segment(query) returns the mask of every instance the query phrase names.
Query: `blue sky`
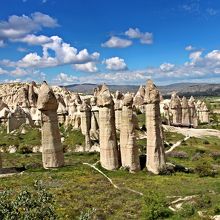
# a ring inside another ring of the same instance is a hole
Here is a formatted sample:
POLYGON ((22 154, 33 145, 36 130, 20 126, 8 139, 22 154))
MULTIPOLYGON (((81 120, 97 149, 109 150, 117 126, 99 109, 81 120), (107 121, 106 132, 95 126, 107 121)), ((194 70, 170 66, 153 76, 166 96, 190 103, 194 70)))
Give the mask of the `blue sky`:
POLYGON ((173 0, 64 0, 1 0, 0 27, 0 82, 27 81, 34 80, 38 82, 45 80, 52 84, 95 83, 122 84, 145 84, 146 79, 152 78, 158 85, 180 82, 205 82, 220 83, 220 2, 216 0, 191 0, 185 1, 173 0))

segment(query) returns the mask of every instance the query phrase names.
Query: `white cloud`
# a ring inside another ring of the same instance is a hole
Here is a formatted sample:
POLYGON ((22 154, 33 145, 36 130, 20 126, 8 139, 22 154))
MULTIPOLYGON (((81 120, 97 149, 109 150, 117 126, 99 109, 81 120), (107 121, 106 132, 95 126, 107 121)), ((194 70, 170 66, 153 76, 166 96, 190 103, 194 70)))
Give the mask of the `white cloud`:
POLYGON ((25 37, 26 35, 40 30, 44 27, 52 28, 58 26, 57 20, 53 18, 48 15, 38 12, 34 12, 36 13, 31 14, 31 16, 22 15, 22 16, 13 15, 8 18, 8 21, 0 21, 0 39, 16 39, 25 37))
POLYGON ((160 65, 160 69, 165 72, 167 72, 173 70, 175 65, 170 63, 164 63, 160 65))
POLYGON ((52 39, 44 35, 41 35, 37 36, 33 34, 30 34, 22 38, 17 39, 13 39, 13 41, 26 43, 32 45, 40 45, 45 44, 53 41, 52 40, 52 39))
POLYGON ((125 33, 125 35, 132 39, 136 38, 141 40, 139 41, 143 44, 152 44, 153 42, 153 34, 149 32, 144 32, 146 33, 141 32, 138 28, 132 29, 134 28, 129 28, 125 33))
POLYGON ((129 28, 125 33, 125 35, 129 36, 128 37, 133 39, 134 38, 141 38, 141 36, 142 34, 138 28, 132 29, 134 28, 129 28))
POLYGON ((0 67, 0 75, 3 74, 7 74, 9 72, 7 70, 3 69, 0 67))
MULTIPOLYGON (((2 60, 0 62, 3 65, 10 67, 15 67, 26 68, 35 67, 37 68, 52 67, 60 65, 69 64, 83 64, 94 61, 98 60, 100 55, 99 53, 95 52, 91 54, 88 53, 87 49, 84 49, 80 51, 66 43, 61 38, 57 36, 52 36, 49 43, 42 44, 43 54, 43 56, 38 55, 36 52, 25 55, 22 59, 18 61, 2 60), (49 51, 50 50, 54 51, 55 55, 54 57, 50 56, 49 51)), ((47 37, 44 38, 47 39, 47 37)), ((36 40, 35 43, 37 43, 36 40)))
MULTIPOLYGON (((95 83, 122 84, 143 84, 147 79, 151 78, 157 83, 159 82, 164 84, 168 83, 181 82, 202 82, 206 81, 210 82, 219 83, 220 81, 220 50, 214 50, 204 55, 203 56, 202 51, 196 51, 190 54, 188 62, 184 64, 178 66, 171 63, 163 63, 157 67, 149 67, 145 69, 137 70, 115 70, 113 73, 112 71, 100 73, 100 72, 90 75, 74 77, 74 82, 81 83, 87 83, 85 82, 95 83)), ((67 80, 65 84, 68 84, 67 80)))
POLYGON ((60 73, 59 73, 55 79, 55 81, 59 83, 60 85, 60 83, 65 85, 66 84, 74 83, 79 80, 78 79, 78 78, 74 76, 66 74, 62 72, 60 73))
POLYGON ((124 59, 117 57, 114 57, 107 59, 102 62, 106 65, 106 69, 109 70, 123 70, 127 69, 127 66, 124 60, 124 59))
POLYGON ((9 79, 5 79, 4 82, 5 83, 18 83, 22 81, 22 80, 18 78, 14 80, 9 79))
POLYGON ((195 47, 191 46, 193 45, 189 45, 185 47, 186 52, 187 51, 190 51, 195 50, 195 47))
POLYGON ((19 47, 18 46, 17 51, 22 52, 28 52, 28 49, 23 47, 19 47))
POLYGON ((189 57, 192 61, 196 61, 196 60, 200 59, 200 57, 202 53, 202 51, 197 51, 190 53, 189 57))
POLYGON ((132 41, 125 39, 120 38, 115 36, 112 36, 109 40, 104 43, 101 44, 102 47, 115 48, 123 48, 128 47, 132 45, 132 41))
POLYGON ((84 64, 75 64, 74 63, 73 68, 79 71, 88 72, 93 73, 98 71, 98 69, 95 62, 88 62, 84 64))
POLYGON ((16 68, 16 69, 11 71, 10 74, 14 76, 23 76, 28 75, 28 72, 25 70, 20 68, 16 68))

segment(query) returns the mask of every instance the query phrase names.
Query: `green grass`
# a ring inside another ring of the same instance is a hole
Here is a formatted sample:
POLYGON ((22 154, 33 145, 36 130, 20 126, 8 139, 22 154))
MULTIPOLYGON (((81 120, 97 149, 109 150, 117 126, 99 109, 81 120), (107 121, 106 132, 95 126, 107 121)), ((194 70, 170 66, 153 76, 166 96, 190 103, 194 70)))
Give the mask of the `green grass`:
MULTIPOLYGON (((178 172, 172 175, 163 176, 150 174, 143 170, 135 174, 130 174, 125 170, 109 171, 105 170, 98 165, 96 166, 110 177, 115 184, 121 189, 114 188, 106 178, 90 167, 83 164, 85 162, 92 164, 99 160, 99 153, 65 153, 65 167, 57 169, 45 170, 42 168, 41 153, 23 154, 18 153, 12 154, 6 153, 2 153, 3 167, 25 167, 28 169, 21 175, 0 178, 0 191, 7 189, 11 189, 15 194, 24 189, 33 189, 33 183, 37 180, 41 180, 48 190, 54 195, 56 212, 58 215, 59 219, 79 219, 80 213, 95 209, 93 219, 115 220, 134 219, 145 219, 142 212, 146 207, 142 196, 128 190, 128 188, 138 191, 144 194, 149 194, 149 191, 156 192, 161 195, 169 202, 172 201, 166 196, 178 196, 199 195, 198 198, 205 196, 211 197, 211 203, 209 207, 196 207, 196 212, 191 216, 186 217, 175 215, 171 216, 170 219, 199 219, 197 211, 202 210, 214 215, 214 211, 220 203, 220 173, 213 177, 205 177, 201 178, 198 174, 194 173, 187 174, 178 172)), ((216 166, 219 171, 220 163, 220 158, 213 158, 211 153, 220 152, 220 139, 215 137, 206 137, 202 138, 190 138, 173 151, 177 151, 187 152, 188 158, 180 158, 168 157, 167 161, 192 168, 196 167, 197 161, 194 156, 199 154, 201 157, 211 161, 212 165, 216 166)), ((40 141, 40 131, 31 128, 26 134, 6 134, 5 129, 0 128, 0 146, 18 145, 23 146, 27 144, 32 145, 38 145, 40 141)), ((84 137, 79 130, 65 129, 61 126, 61 134, 65 139, 64 144, 71 148, 84 144, 84 137)), ((173 144, 185 137, 178 133, 164 132, 166 142, 173 144)), ((143 152, 146 152, 146 139, 136 141, 139 147, 143 152)), ((141 127, 145 123, 144 113, 137 116, 141 127)))
POLYGON ((73 149, 77 147, 78 146, 83 146, 85 143, 85 138, 83 134, 82 134, 80 130, 76 130, 68 129, 64 132, 63 133, 64 139, 64 143, 62 143, 68 147, 68 148, 73 149))
POLYGON ((164 137, 166 142, 173 144, 180 140, 184 139, 186 137, 183 135, 178 133, 172 132, 164 131, 164 137))
POLYGON ((0 128, 0 146, 5 147, 7 147, 11 145, 22 147, 25 146, 36 146, 41 144, 41 135, 39 129, 35 128, 32 128, 28 126, 24 126, 25 130, 26 128, 26 132, 25 134, 21 134, 20 129, 21 131, 21 128, 15 131, 15 133, 13 133, 7 134, 6 129, 7 128, 1 127, 0 128))
MULTIPOLYGON (((81 211, 93 208, 95 208, 95 219, 141 219, 141 214, 143 206, 143 198, 140 196, 125 189, 128 188, 136 190, 145 194, 149 191, 156 191, 167 196, 184 196, 197 194, 206 195, 211 195, 213 199, 212 204, 208 211, 212 212, 215 206, 220 203, 220 176, 213 178, 210 177, 200 178, 195 174, 191 174, 177 173, 172 176, 159 176, 149 175, 145 170, 135 174, 131 174, 124 170, 120 170, 111 172, 100 168, 103 171, 120 187, 120 190, 113 187, 106 178, 90 167, 82 164, 83 162, 94 163, 99 159, 99 154, 79 153, 66 153, 65 158, 66 166, 59 169, 45 170, 41 167, 37 168, 32 168, 26 171, 21 175, 2 178, 0 184, 0 190, 11 189, 16 189, 17 192, 24 188, 32 188, 35 180, 42 180, 47 189, 54 195, 56 212, 58 213, 59 219, 77 219, 81 211), (215 195, 212 194, 214 191, 215 195)), ((25 165, 32 163, 41 163, 41 154, 31 154, 31 156, 26 157, 20 154, 3 154, 3 163, 6 167, 25 165)), ((194 217, 188 219, 195 219, 196 215, 194 217)))
POLYGON ((143 114, 137 114, 138 121, 139 127, 141 127, 146 124, 145 118, 145 114, 141 113, 143 114))

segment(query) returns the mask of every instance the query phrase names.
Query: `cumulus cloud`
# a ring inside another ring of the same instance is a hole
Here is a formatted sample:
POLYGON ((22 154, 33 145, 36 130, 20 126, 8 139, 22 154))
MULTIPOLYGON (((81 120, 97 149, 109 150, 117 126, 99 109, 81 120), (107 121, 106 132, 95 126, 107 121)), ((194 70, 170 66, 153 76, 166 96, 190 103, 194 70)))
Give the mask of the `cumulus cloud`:
POLYGON ((141 32, 138 28, 133 29, 135 28, 129 28, 125 33, 125 35, 132 39, 136 38, 141 40, 139 41, 143 44, 152 44, 153 42, 153 34, 149 32, 143 32, 145 33, 141 32))
POLYGON ((0 39, 17 39, 25 37, 26 35, 34 32, 39 31, 44 27, 52 28, 58 26, 57 20, 47 15, 40 12, 35 12, 29 16, 23 15, 21 16, 13 15, 8 18, 8 21, 0 21, 0 39))
POLYGON ((117 57, 114 57, 107 59, 102 62, 106 65, 106 69, 109 70, 123 70, 127 69, 127 66, 124 60, 124 59, 117 57))
POLYGON ((98 71, 98 69, 95 62, 88 62, 84 64, 74 64, 73 67, 74 69, 80 71, 93 73, 98 71))
MULTIPOLYGON (((27 54, 20 60, 18 61, 2 60, 1 59, 0 64, 10 67, 30 68, 31 67, 41 68, 48 67, 52 67, 60 65, 71 64, 83 64, 94 61, 98 60, 100 55, 99 53, 95 52, 91 54, 88 53, 87 49, 84 49, 80 51, 73 47, 69 44, 65 43, 60 37, 56 36, 49 37, 50 41, 47 43, 42 44, 43 56, 38 55, 36 52, 27 54), (49 51, 50 50, 54 51, 55 55, 56 56, 50 56, 49 51)), ((45 39, 49 39, 45 37, 41 36, 42 41, 41 42, 45 39)), ((36 37, 33 37, 35 44, 37 44, 37 41, 35 41, 36 37)), ((39 39, 38 38, 38 43, 40 43, 39 39)))
POLYGON ((65 73, 62 72, 58 74, 55 79, 55 82, 58 82, 60 85, 60 83, 65 85, 66 84, 72 83, 78 81, 78 78, 72 75, 69 75, 65 73))
POLYGON ((28 75, 28 72, 25 70, 17 67, 17 68, 11 71, 10 74, 14 76, 23 76, 28 75))
POLYGON ((104 43, 101 44, 102 47, 115 48, 124 48, 128 47, 132 45, 132 41, 130 40, 124 39, 114 36, 112 36, 109 40, 104 43))
POLYGON ((173 70, 175 65, 170 63, 164 63, 160 65, 160 69, 165 72, 167 72, 173 70))
MULTIPOLYGON (((83 83, 89 82, 92 83, 122 84, 143 84, 147 79, 151 78, 157 83, 172 83, 181 81, 198 82, 204 82, 204 80, 208 80, 210 82, 218 82, 220 75, 220 50, 214 50, 204 55, 203 55, 202 51, 196 51, 189 54, 189 60, 185 64, 179 65, 175 65, 171 63, 163 63, 157 67, 149 67, 144 69, 136 70, 118 70, 106 72, 98 72, 91 75, 82 76, 74 77, 74 80, 72 77, 68 80, 72 79, 72 82, 83 83)), ((60 80, 55 83, 62 83, 60 80)), ((65 82, 67 85, 68 83, 66 80, 65 82)))
POLYGON ((202 53, 202 51, 197 51, 190 53, 189 57, 193 62, 200 59, 200 57, 202 53))
POLYGON ((26 43, 32 45, 42 45, 46 43, 52 42, 52 39, 44 35, 41 35, 37 36, 33 34, 30 34, 22 38, 14 39, 11 41, 21 42, 26 43))

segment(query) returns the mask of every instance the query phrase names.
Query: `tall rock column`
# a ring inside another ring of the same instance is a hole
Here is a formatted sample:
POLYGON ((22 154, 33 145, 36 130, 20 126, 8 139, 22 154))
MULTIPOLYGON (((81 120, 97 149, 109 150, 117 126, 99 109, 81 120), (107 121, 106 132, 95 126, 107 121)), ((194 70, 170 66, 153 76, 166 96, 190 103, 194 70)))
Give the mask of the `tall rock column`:
POLYGON ((182 101, 182 125, 185 126, 190 126, 190 112, 187 99, 185 99, 187 98, 183 96, 182 101))
POLYGON ((148 80, 146 86, 146 90, 144 102, 146 105, 146 116, 147 138, 147 163, 146 165, 148 170, 155 174, 158 174, 161 169, 165 166, 165 155, 163 139, 162 127, 159 102, 160 104, 160 97, 159 92, 156 87, 151 80, 148 80))
POLYGON ((99 140, 99 108, 97 106, 97 97, 93 97, 90 99, 91 109, 91 123, 90 136, 92 140, 99 140))
POLYGON ((102 167, 103 167, 108 170, 113 170, 119 168, 120 164, 119 163, 119 155, 116 136, 115 118, 114 109, 114 103, 110 92, 106 85, 102 85, 99 89, 99 90, 97 98, 97 104, 99 108, 99 125, 100 135, 99 133, 100 139, 100 160, 102 167))
POLYGON ((122 110, 121 120, 120 141, 121 160, 123 168, 124 167, 128 167, 130 171, 131 172, 135 172, 139 170, 140 170, 140 165, 138 151, 138 146, 136 145, 135 126, 135 115, 134 115, 132 106, 133 104, 133 98, 131 94, 127 93, 124 97, 122 105, 123 105, 122 110))
POLYGON ((83 101, 83 102, 80 109, 81 115, 81 129, 82 133, 85 137, 85 146, 86 150, 89 150, 91 147, 90 131, 91 125, 91 107, 85 102, 87 101, 83 101))
POLYGON ((172 115, 172 124, 175 125, 180 125, 182 122, 182 114, 181 103, 179 98, 175 92, 174 92, 171 97, 170 106, 171 111, 172 115))
POLYGON ((170 119, 170 117, 169 106, 165 103, 163 107, 165 121, 167 125, 170 125, 171 124, 170 119))
POLYGON ((201 107, 201 112, 202 118, 201 122, 204 123, 209 123, 210 122, 209 115, 209 108, 208 110, 207 106, 205 102, 202 102, 201 107))
POLYGON ((191 97, 188 102, 190 115, 190 123, 192 127, 196 128, 198 125, 198 119, 195 105, 195 101, 194 97, 191 96, 191 97))
POLYGON ((64 161, 63 148, 61 144, 61 139, 59 130, 58 125, 57 111, 58 105, 56 98, 52 90, 47 84, 46 82, 43 82, 40 88, 37 104, 37 108, 41 111, 42 129, 41 128, 42 138, 42 156, 43 164, 44 168, 51 168, 60 167, 64 165, 64 161))

